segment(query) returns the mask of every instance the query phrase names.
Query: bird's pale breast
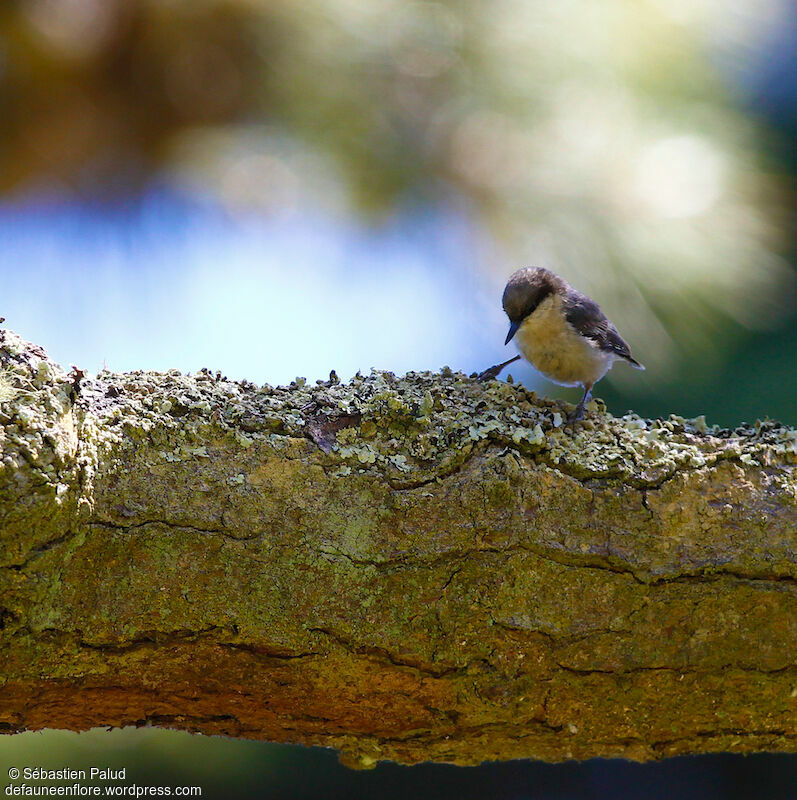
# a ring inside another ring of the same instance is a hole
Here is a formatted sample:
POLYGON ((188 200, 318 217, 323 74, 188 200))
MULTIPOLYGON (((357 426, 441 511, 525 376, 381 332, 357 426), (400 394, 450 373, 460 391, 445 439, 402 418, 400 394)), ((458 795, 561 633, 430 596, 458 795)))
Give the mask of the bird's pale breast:
POLYGON ((580 335, 565 319, 560 298, 557 294, 552 294, 543 301, 532 314, 527 317, 518 330, 515 338, 522 354, 544 375, 552 381, 565 385, 582 385, 600 380, 611 366, 614 360, 614 355, 599 349, 589 340, 580 335))

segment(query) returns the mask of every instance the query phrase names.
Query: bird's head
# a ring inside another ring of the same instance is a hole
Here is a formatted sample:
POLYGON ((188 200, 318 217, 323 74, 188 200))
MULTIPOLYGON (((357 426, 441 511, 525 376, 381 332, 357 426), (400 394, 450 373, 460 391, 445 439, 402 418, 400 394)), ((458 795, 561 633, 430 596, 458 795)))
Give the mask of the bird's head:
POLYGON ((510 321, 510 328, 505 343, 509 343, 525 319, 532 314, 543 300, 554 292, 561 291, 566 287, 564 281, 552 272, 544 268, 523 268, 512 274, 507 283, 503 295, 503 307, 510 321))

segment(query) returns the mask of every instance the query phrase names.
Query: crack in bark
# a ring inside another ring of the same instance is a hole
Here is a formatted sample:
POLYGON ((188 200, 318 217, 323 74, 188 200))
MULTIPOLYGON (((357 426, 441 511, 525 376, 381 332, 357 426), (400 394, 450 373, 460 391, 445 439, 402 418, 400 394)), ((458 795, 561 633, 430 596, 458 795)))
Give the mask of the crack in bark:
POLYGON ((47 541, 29 550, 24 560, 18 563, 10 563, 0 568, 0 572, 3 569, 8 569, 16 571, 24 571, 31 562, 53 549, 59 545, 72 539, 75 535, 71 530, 62 535, 47 541))
POLYGON ((247 540, 255 537, 239 537, 233 536, 224 528, 205 528, 187 524, 174 522, 164 519, 150 519, 139 522, 128 524, 116 523, 106 519, 90 521, 86 524, 91 528, 109 528, 127 533, 139 529, 151 526, 159 526, 172 529, 190 531, 200 534, 213 534, 222 536, 226 538, 238 541, 247 540))
POLYGON ((323 656, 323 653, 316 651, 310 651, 294 653, 287 653, 283 650, 273 648, 266 645, 237 642, 230 642, 218 641, 218 646, 234 650, 239 650, 251 653, 259 657, 270 659, 286 661, 292 661, 314 657, 323 656))
POLYGON ((401 657, 382 647, 361 645, 327 628, 311 627, 307 631, 327 637, 348 652, 375 657, 397 667, 412 669, 435 678, 440 678, 461 672, 467 667, 436 666, 401 657))
POLYGON ((577 570, 598 570, 626 576, 641 586, 653 586, 676 583, 717 582, 727 578, 739 583, 752 584, 781 584, 785 586, 797 585, 797 578, 789 575, 778 575, 742 572, 712 565, 672 575, 651 575, 623 564, 607 562, 604 557, 592 554, 585 554, 524 543, 517 543, 501 547, 482 547, 474 549, 450 551, 431 558, 405 557, 393 559, 373 559, 357 558, 341 550, 318 549, 319 554, 339 556, 355 566, 367 566, 386 572, 399 571, 407 569, 431 568, 461 561, 487 554, 508 554, 525 552, 556 565, 577 570))
MULTIPOLYGON (((700 731, 686 734, 682 737, 653 741, 648 744, 653 750, 659 753, 671 749, 675 746, 680 746, 681 752, 688 752, 694 749, 693 742, 698 740, 723 739, 729 737, 737 738, 741 741, 747 739, 766 737, 775 737, 781 739, 793 740, 797 741, 797 734, 781 729, 766 729, 746 730, 739 728, 728 728, 708 731, 700 731)), ((706 752, 702 747, 700 752, 706 752)))

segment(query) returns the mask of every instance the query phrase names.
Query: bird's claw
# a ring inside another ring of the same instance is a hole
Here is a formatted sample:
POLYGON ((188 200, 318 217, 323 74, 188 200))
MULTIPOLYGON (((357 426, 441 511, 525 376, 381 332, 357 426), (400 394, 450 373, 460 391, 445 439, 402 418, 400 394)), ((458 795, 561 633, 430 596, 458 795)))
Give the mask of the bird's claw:
POLYGON ((585 393, 581 400, 572 412, 568 415, 567 422, 572 423, 583 419, 584 417, 587 403, 591 401, 592 397, 591 390, 591 385, 585 392, 585 393))
POLYGON ((569 424, 583 419, 585 414, 585 409, 583 405, 579 404, 567 417, 567 423, 569 424))
POLYGON ((496 379, 502 370, 507 366, 515 361, 519 360, 521 356, 518 355, 500 364, 494 365, 480 373, 476 379, 480 382, 496 379))
POLYGON ((477 377, 478 382, 483 382, 489 380, 496 379, 501 370, 502 365, 496 365, 484 370, 477 377))

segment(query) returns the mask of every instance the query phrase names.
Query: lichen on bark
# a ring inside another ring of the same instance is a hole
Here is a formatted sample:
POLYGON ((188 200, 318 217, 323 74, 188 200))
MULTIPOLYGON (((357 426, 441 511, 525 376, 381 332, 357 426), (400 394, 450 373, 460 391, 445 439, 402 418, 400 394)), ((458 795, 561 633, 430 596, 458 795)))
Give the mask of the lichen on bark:
POLYGON ((66 374, 39 349, 2 330, 0 353, 0 730, 154 724, 209 733, 334 746, 351 765, 369 766, 382 759, 468 763, 525 756, 553 760, 607 756, 649 759, 683 753, 797 749, 797 431, 769 420, 728 432, 697 420, 612 417, 596 402, 583 422, 565 427, 567 408, 517 386, 451 372, 357 375, 352 381, 270 387, 231 381, 210 373, 66 374))

